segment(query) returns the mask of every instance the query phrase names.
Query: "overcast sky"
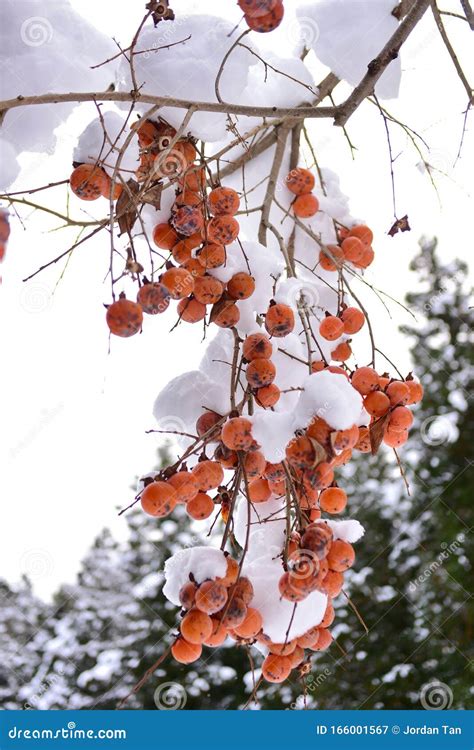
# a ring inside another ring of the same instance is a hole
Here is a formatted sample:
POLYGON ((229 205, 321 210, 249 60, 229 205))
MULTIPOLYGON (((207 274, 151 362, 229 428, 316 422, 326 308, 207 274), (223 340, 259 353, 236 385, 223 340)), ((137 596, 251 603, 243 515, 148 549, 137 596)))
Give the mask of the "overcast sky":
MULTIPOLYGON (((102 283, 108 264, 106 240, 102 235, 75 252, 66 268, 62 262, 23 285, 22 278, 71 244, 75 235, 68 231, 50 233, 56 222, 36 214, 22 228, 14 224, 0 295, 0 344, 2 353, 0 494, 4 508, 0 534, 0 567, 2 575, 16 580, 23 571, 30 575, 39 594, 49 595, 61 581, 71 580, 85 551, 103 526, 111 526, 117 534, 124 534, 124 521, 117 519, 116 508, 130 502, 133 477, 153 465, 157 444, 156 436, 146 435, 145 430, 154 426, 151 410, 155 396, 170 378, 197 365, 204 350, 198 334, 182 325, 168 337, 169 320, 145 320, 144 333, 129 340, 112 340, 110 354, 103 304, 109 301, 109 287, 102 283)), ((366 103, 347 125, 358 154, 353 162, 344 136, 328 122, 310 125, 321 163, 340 174, 342 190, 351 197, 352 214, 364 218, 376 231, 376 261, 368 278, 400 301, 416 282, 407 269, 421 235, 438 235, 445 258, 467 257, 472 220, 472 190, 473 138, 468 132, 462 156, 453 168, 461 135, 466 96, 430 19, 425 19, 406 46, 402 57, 403 77, 400 100, 386 104, 397 117, 421 133, 431 145, 430 161, 439 193, 438 199, 404 132, 392 130, 399 215, 409 214, 413 232, 391 239, 385 235, 393 220, 387 145, 381 117, 375 108, 366 103)), ((92 105, 83 105, 61 129, 61 143, 55 155, 24 155, 25 174, 17 181, 18 188, 67 177, 76 135, 94 115, 92 105)), ((106 30, 126 47, 142 15, 141 4, 72 0, 72 4, 101 30, 106 30)), ((406 344, 396 333, 397 325, 410 319, 398 306, 391 305, 392 321, 374 296, 367 297, 377 336, 404 371, 410 369, 406 344)), ((469 52, 465 24, 450 18, 448 27, 461 51, 469 52)), ((176 10, 200 9, 222 13, 224 3, 175 1, 176 10)), ((282 52, 289 40, 281 29, 276 37, 257 40, 282 52)), ((60 187, 57 194, 58 206, 65 206, 65 191, 60 187)), ((458 3, 445 1, 444 8, 458 10, 458 3)), ((240 18, 231 2, 230 17, 240 18)))

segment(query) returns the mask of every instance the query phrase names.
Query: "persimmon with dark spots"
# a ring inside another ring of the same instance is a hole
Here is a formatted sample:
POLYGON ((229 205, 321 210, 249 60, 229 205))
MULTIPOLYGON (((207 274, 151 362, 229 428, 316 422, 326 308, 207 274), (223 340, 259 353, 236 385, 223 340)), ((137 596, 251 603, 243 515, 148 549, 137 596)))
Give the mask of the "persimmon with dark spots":
POLYGON ((194 662, 199 659, 202 653, 202 645, 198 644, 193 644, 181 637, 175 641, 171 647, 171 653, 176 661, 183 664, 189 664, 194 662))
POLYGON ((183 264, 187 261, 192 258, 192 250, 184 239, 175 244, 172 249, 172 256, 175 262, 179 265, 183 264))
POLYGON ((276 377, 276 368, 273 362, 269 359, 258 358, 248 363, 245 374, 247 381, 252 388, 258 389, 270 385, 276 377))
POLYGON ((280 25, 284 15, 284 8, 282 0, 278 0, 278 2, 270 12, 265 15, 255 18, 245 15, 246 22, 249 28, 259 33, 267 33, 272 31, 280 25))
POLYGON ((369 246, 372 244, 374 237, 372 230, 368 226, 364 225, 356 225, 349 230, 349 236, 358 238, 362 243, 369 246))
POLYGON ((360 394, 365 396, 378 388, 379 382, 379 376, 373 368, 369 367, 360 367, 353 372, 351 378, 351 384, 360 394))
POLYGON ((341 592, 344 580, 342 573, 333 570, 329 570, 324 578, 322 582, 322 590, 327 593, 327 595, 333 598, 337 597, 341 592))
POLYGON ((348 307, 342 312, 341 317, 344 327, 344 333, 351 335, 355 334, 361 330, 365 323, 365 316, 363 312, 357 308, 353 307, 348 307))
POLYGON ((190 517, 196 520, 205 520, 211 516, 215 509, 215 504, 212 498, 207 493, 199 492, 189 500, 186 505, 186 511, 190 517))
POLYGON ((319 210, 319 201, 313 193, 299 195, 292 204, 294 215, 300 218, 310 218, 316 214, 319 210))
POLYGON ((191 276, 195 279, 201 277, 205 275, 206 271, 205 267, 201 264, 197 258, 191 258, 182 264, 182 268, 189 272, 191 276))
POLYGON ((285 480, 280 480, 276 481, 268 480, 269 486, 272 493, 273 494, 278 497, 282 497, 286 492, 286 484, 285 480))
POLYGON ((285 185, 293 194, 298 196, 311 193, 315 185, 315 177, 311 171, 302 167, 298 167, 290 171, 290 172, 285 179, 285 185))
POLYGON ((262 476, 266 466, 266 460, 264 454, 260 451, 250 451, 245 457, 244 466, 246 473, 249 478, 261 477, 262 476))
POLYGON ((237 0, 237 3, 245 15, 246 15, 252 18, 256 18, 267 15, 269 13, 274 9, 280 0, 237 0))
POLYGON ((340 342, 336 347, 331 353, 331 359, 335 361, 344 362, 350 358, 352 354, 352 348, 348 342, 340 342))
POLYGON ((331 440, 332 446, 335 451, 343 451, 349 448, 352 448, 356 445, 359 438, 359 426, 354 425, 346 430, 335 431, 331 435, 331 440))
POLYGON ((232 277, 227 284, 227 291, 232 298, 238 300, 244 300, 250 298, 253 294, 255 290, 255 279, 250 274, 243 272, 239 272, 232 277))
POLYGON ((364 245, 362 241, 356 237, 350 236, 341 242, 341 246, 345 259, 351 262, 355 262, 359 261, 362 256, 364 252, 364 245))
POLYGON ((183 267, 177 268, 170 268, 161 276, 161 283, 167 288, 172 299, 179 300, 189 296, 193 291, 195 282, 193 276, 183 267))
POLYGON ((212 625, 212 631, 210 636, 203 641, 204 645, 215 648, 223 644, 227 637, 228 633, 227 628, 223 625, 219 619, 211 617, 212 625))
POLYGON ((288 601, 296 603, 303 601, 307 596, 306 592, 304 592, 294 587, 292 581, 288 572, 285 572, 282 576, 279 581, 279 592, 282 598, 288 601))
POLYGON ((154 227, 152 237, 155 244, 162 249, 171 250, 180 240, 179 236, 173 227, 168 223, 160 223, 154 227))
POLYGON ((285 681, 289 676, 291 672, 291 662, 289 658, 285 656, 281 656, 270 653, 264 660, 262 666, 262 676, 267 682, 274 683, 280 683, 285 681))
POLYGON ((196 608, 193 608, 187 612, 180 624, 180 630, 183 637, 188 643, 197 644, 201 644, 211 635, 213 628, 213 624, 209 615, 196 608))
POLYGON ((269 639, 267 642, 268 647, 270 652, 276 655, 287 656, 294 652, 297 645, 296 639, 287 640, 283 643, 274 642, 269 639))
POLYGON ((353 565, 355 558, 355 553, 351 543, 341 539, 335 539, 332 543, 328 553, 327 560, 330 570, 336 571, 341 573, 346 571, 353 565))
POLYGON ((285 480, 286 474, 285 467, 283 463, 273 463, 267 462, 265 469, 264 476, 270 481, 274 481, 285 480))
POLYGON ((233 470, 238 466, 239 462, 238 456, 236 452, 227 448, 222 442, 217 447, 214 454, 214 459, 218 461, 224 469, 233 470))
POLYGON ((390 428, 385 431, 383 441, 386 446, 393 448, 399 448, 407 442, 409 435, 408 430, 391 430, 390 428))
POLYGON ((332 431, 329 425, 322 417, 316 416, 311 421, 306 431, 307 435, 315 440, 324 447, 329 447, 330 436, 332 431))
POLYGON ((69 182, 72 192, 83 201, 93 201, 103 196, 104 192, 110 189, 110 179, 103 169, 97 165, 89 164, 81 164, 72 171, 69 182))
POLYGON ((342 249, 339 245, 328 245, 327 247, 320 250, 319 259, 319 263, 324 270, 331 271, 336 271, 343 266, 345 258, 342 249))
POLYGON ((141 329, 143 321, 143 310, 140 304, 128 300, 124 297, 122 297, 108 306, 106 314, 106 321, 111 333, 119 337, 127 338, 138 333, 141 329))
POLYGON ((270 336, 278 338, 284 337, 293 331, 295 324, 295 317, 292 308, 285 304, 279 303, 270 306, 265 317, 265 327, 270 336))
POLYGON ((401 431, 410 429, 414 420, 413 415, 409 409, 405 406, 396 406, 391 412, 388 427, 389 430, 394 431, 401 431))
POLYGON ((185 322, 194 324, 204 320, 206 316, 206 305, 191 297, 187 297, 179 301, 177 308, 179 318, 185 322))
POLYGON ((197 590, 197 585, 193 582, 189 581, 183 585, 179 591, 179 600, 181 605, 184 609, 189 610, 194 606, 195 598, 197 590))
POLYGON ((213 322, 218 326, 222 328, 232 328, 236 326, 240 319, 240 313, 238 308, 236 304, 231 304, 226 306, 213 318, 213 322))
POLYGON ((331 602, 329 601, 326 608, 323 618, 319 624, 319 628, 325 629, 331 626, 334 621, 335 617, 335 611, 333 606, 331 602))
POLYGON ((408 400, 404 400, 407 405, 413 405, 418 403, 422 400, 423 396, 423 387, 421 383, 417 381, 413 380, 407 380, 405 383, 408 389, 408 400))
POLYGON ((221 621, 224 626, 229 629, 234 629, 243 623, 247 615, 247 606, 241 598, 235 596, 230 599, 227 605, 225 606, 221 621))
POLYGON ((268 482, 265 478, 260 477, 251 481, 248 486, 249 500, 254 503, 265 502, 270 499, 272 493, 268 482))
POLYGON ((315 448, 310 438, 306 436, 302 435, 294 438, 290 441, 286 448, 286 459, 290 465, 302 468, 309 468, 313 466, 315 461, 315 448))
POLYGON ((319 329, 320 335, 327 340, 334 341, 344 334, 344 325, 341 319, 332 315, 328 315, 320 322, 319 329))
POLYGON ((140 497, 141 506, 146 514, 155 517, 163 517, 170 514, 175 507, 178 501, 178 496, 176 490, 170 483, 161 481, 156 481, 147 485, 143 490, 140 497))
POLYGON ((200 208, 196 206, 183 205, 174 212, 171 217, 171 222, 174 228, 181 234, 187 236, 191 236, 200 230, 204 225, 204 219, 203 214, 200 208))
POLYGON ((272 356, 273 350, 272 344, 267 335, 263 333, 257 333, 248 335, 244 341, 242 351, 244 358, 249 361, 254 360, 259 358, 268 359, 272 356))
POLYGON ((343 512, 347 504, 347 495, 345 491, 338 487, 328 487, 321 492, 319 499, 319 503, 321 510, 331 514, 337 514, 343 512))
POLYGON ((390 407, 390 400, 386 394, 381 391, 374 390, 365 396, 363 403, 365 409, 372 417, 382 417, 387 413, 390 407))
POLYGON ((264 408, 270 408, 276 405, 280 399, 281 395, 280 388, 273 383, 268 386, 263 387, 258 389, 255 395, 255 398, 258 404, 264 408))
POLYGON ((198 486, 200 491, 205 492, 209 490, 217 488, 223 482, 224 476, 223 470, 219 463, 215 461, 205 460, 199 462, 192 470, 192 474, 198 486))
POLYGON ((205 243, 197 255, 197 258, 202 265, 207 269, 215 269, 225 264, 226 260, 226 251, 223 245, 214 243, 205 243))
POLYGON ((319 560, 323 560, 327 556, 328 550, 333 538, 332 531, 328 525, 323 523, 313 523, 307 527, 301 539, 301 545, 302 549, 308 549, 315 553, 319 560))
POLYGON ((391 406, 406 405, 410 398, 410 392, 408 386, 405 382, 399 381, 392 381, 387 387, 385 392, 390 400, 391 406))
POLYGON ((186 503, 198 494, 199 488, 195 478, 192 473, 186 470, 182 470, 169 477, 168 482, 176 491, 177 497, 177 502, 185 504, 186 503))
POLYGON ((259 633, 262 628, 262 618, 260 613, 256 608, 248 607, 246 616, 243 622, 238 626, 234 628, 234 633, 240 637, 246 639, 255 637, 259 633))
POLYGON ((215 216, 230 215, 234 215, 239 211, 240 205, 240 199, 237 193, 234 189, 226 187, 217 187, 210 192, 208 196, 208 201, 210 213, 215 216))
POLYGON ((209 275, 208 275, 194 279, 194 289, 193 294, 197 301, 205 305, 212 305, 219 301, 224 291, 224 285, 217 279, 209 275))
POLYGON ((254 594, 254 589, 250 579, 242 575, 236 582, 232 588, 232 595, 236 596, 244 601, 244 603, 248 605, 252 601, 254 594))
POLYGON ((238 221, 231 215, 220 215, 212 218, 208 223, 206 229, 208 239, 212 242, 224 245, 228 245, 235 241, 239 235, 240 229, 238 221))
POLYGON ((332 643, 333 642, 333 638, 329 630, 320 627, 319 632, 319 636, 315 644, 309 647, 313 651, 322 651, 327 650, 332 643))
POLYGON ((137 297, 137 301, 145 313, 152 315, 160 314, 166 311, 170 303, 170 294, 167 288, 161 283, 154 282, 152 283, 144 284, 139 290, 137 297))
POLYGON ((314 469, 306 469, 303 476, 303 480, 306 485, 314 489, 323 489, 331 485, 334 479, 334 473, 332 465, 329 462, 323 461, 314 469))
POLYGON ((212 438, 218 439, 220 435, 220 428, 218 425, 222 418, 218 413, 211 411, 205 411, 198 419, 196 423, 196 431, 199 437, 201 437, 207 434, 209 440, 212 438))
POLYGON ((221 582, 209 580, 202 583, 197 590, 195 598, 195 605, 197 609, 209 615, 215 614, 223 608, 228 600, 228 594, 227 589, 221 582))
POLYGON ((222 431, 222 441, 227 448, 238 451, 247 451, 251 446, 253 441, 252 432, 252 423, 244 417, 237 417, 229 419, 223 426, 222 431))
POLYGON ((319 638, 319 627, 313 627, 307 631, 301 636, 297 637, 297 645, 303 649, 310 648, 316 644, 319 638))

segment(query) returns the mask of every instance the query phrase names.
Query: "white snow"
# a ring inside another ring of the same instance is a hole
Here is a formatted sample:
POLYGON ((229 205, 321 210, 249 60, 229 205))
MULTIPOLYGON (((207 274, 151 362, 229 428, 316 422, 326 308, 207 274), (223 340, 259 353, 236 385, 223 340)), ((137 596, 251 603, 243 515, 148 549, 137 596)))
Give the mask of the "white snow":
MULTIPOLYGON (((124 117, 113 111, 107 111, 102 114, 102 118, 96 118, 90 122, 80 137, 74 152, 74 161, 85 163, 94 163, 100 160, 101 164, 111 177, 113 174, 119 153, 126 140, 129 133, 129 124, 124 117)), ((138 142, 136 134, 128 144, 120 160, 120 170, 125 181, 134 175, 139 163, 138 142)))
MULTIPOLYGON (((230 36, 234 24, 219 17, 204 14, 194 15, 178 15, 175 22, 163 22, 158 30, 146 28, 141 35, 136 48, 135 65, 136 79, 142 93, 199 101, 217 101, 214 84, 224 56, 235 41, 236 35, 230 36)), ((224 101, 238 101, 247 84, 249 68, 258 61, 249 51, 238 46, 229 57, 220 81, 219 91, 224 101)), ((210 142, 226 138, 227 117, 223 114, 199 112, 192 117, 187 130, 197 137, 210 142)), ((130 65, 123 59, 119 65, 118 84, 120 90, 129 91, 132 87, 130 65)), ((186 113, 183 109, 165 107, 160 110, 160 115, 175 127, 179 127, 186 113)), ((142 113, 148 109, 148 105, 138 104, 136 110, 142 113)), ((252 42, 246 41, 247 46, 252 46, 252 42)))
MULTIPOLYGON (((24 0, 20 2, 2 3, 2 28, 0 32, 0 64, 2 72, 0 79, 0 99, 42 94, 51 91, 57 92, 103 90, 113 81, 115 64, 109 64, 91 71, 91 66, 105 60, 115 53, 115 46, 111 40, 83 19, 71 6, 68 0, 59 0, 46 4, 40 0, 24 0)), ((0 185, 2 189, 7 188, 19 173, 15 166, 16 156, 25 151, 53 153, 56 142, 55 129, 68 117, 76 105, 67 103, 14 109, 8 112, 2 125, 2 143, 0 153, 3 166, 0 185), (11 147, 6 149, 5 142, 11 147)))
POLYGON ((300 396, 295 414, 294 422, 295 428, 302 428, 308 425, 311 419, 316 415, 322 417, 334 430, 346 430, 355 424, 361 413, 362 403, 362 397, 352 386, 345 375, 322 370, 309 376, 304 384, 304 390, 300 396))
POLYGON ((270 637, 273 642, 281 643, 301 635, 321 622, 327 605, 327 595, 317 591, 313 592, 295 607, 293 603, 281 598, 278 587, 279 581, 284 572, 281 560, 260 557, 256 562, 251 562, 243 567, 244 575, 248 576, 252 582, 254 589, 252 604, 262 615, 264 633, 270 637))
POLYGON ((331 527, 335 539, 340 539, 352 543, 359 541, 365 533, 365 529, 359 521, 350 519, 344 520, 329 520, 325 519, 325 523, 331 527))
POLYGON ((163 588, 163 593, 169 601, 177 606, 180 606, 179 593, 182 586, 189 581, 189 573, 193 574, 195 581, 199 584, 208 579, 214 579, 225 575, 227 567, 226 557, 221 550, 209 547, 198 546, 180 550, 166 561, 164 570, 166 582, 163 588))
MULTIPOLYGON (((314 32, 310 40, 311 46, 319 60, 340 78, 354 86, 358 84, 367 71, 367 66, 380 52, 398 27, 398 20, 391 13, 396 4, 391 0, 310 0, 297 8, 296 13, 302 28, 312 25, 314 32)), ((383 99, 397 98, 399 89, 401 76, 400 57, 390 63, 376 85, 376 94, 383 99)))

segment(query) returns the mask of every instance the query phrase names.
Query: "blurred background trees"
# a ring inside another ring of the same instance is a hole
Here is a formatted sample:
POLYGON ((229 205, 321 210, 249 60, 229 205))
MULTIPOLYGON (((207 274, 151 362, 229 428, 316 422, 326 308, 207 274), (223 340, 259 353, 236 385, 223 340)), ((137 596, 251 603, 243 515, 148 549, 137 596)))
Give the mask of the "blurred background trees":
MULTIPOLYGON (((413 369, 425 386, 425 399, 415 412, 416 428, 401 458, 410 496, 394 456, 388 451, 346 467, 340 481, 350 496, 349 514, 358 518, 366 528, 365 540, 357 546, 357 565, 348 575, 347 596, 340 595, 333 632, 338 640, 327 653, 315 655, 312 674, 303 680, 258 690, 260 708, 386 709, 421 708, 420 697, 428 683, 445 683, 453 708, 466 708, 471 695, 474 606, 469 583, 472 579, 472 506, 474 422, 473 397, 474 341, 466 265, 461 260, 444 267, 438 258, 435 240, 424 240, 412 266, 420 278, 419 290, 406 299, 418 322, 404 331, 411 337, 413 369)), ((166 649, 173 636, 177 612, 161 595, 163 561, 178 548, 199 544, 199 534, 185 530, 185 518, 176 511, 171 519, 155 524, 139 512, 128 513, 129 539, 119 544, 105 529, 95 540, 73 585, 62 586, 49 606, 36 598, 27 579, 15 586, 0 581, 0 646, 4 657, 0 665, 0 697, 3 707, 43 709, 116 708, 166 649)), ((246 705, 252 695, 252 673, 245 649, 204 649, 202 660, 186 668, 167 658, 140 690, 128 699, 126 708, 238 709, 246 705)), ((170 460, 165 447, 158 458, 162 466, 170 460)))

